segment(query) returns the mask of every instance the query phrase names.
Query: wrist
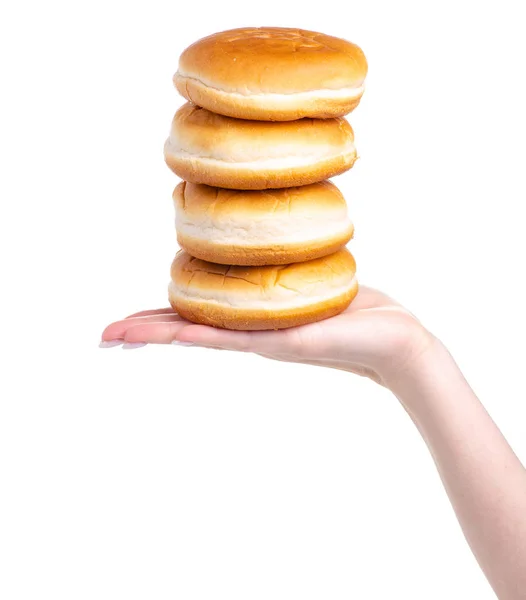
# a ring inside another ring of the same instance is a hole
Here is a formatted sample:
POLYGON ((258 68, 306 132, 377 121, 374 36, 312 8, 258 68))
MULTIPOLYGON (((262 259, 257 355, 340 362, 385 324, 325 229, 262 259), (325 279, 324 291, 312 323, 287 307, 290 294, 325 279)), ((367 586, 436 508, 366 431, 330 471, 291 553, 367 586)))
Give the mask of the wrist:
POLYGON ((410 385, 427 371, 428 365, 439 360, 441 354, 445 349, 441 342, 415 319, 411 319, 404 322, 402 327, 396 332, 396 343, 391 345, 389 355, 384 357, 378 369, 383 385, 393 392, 410 385))
POLYGON ((382 369, 382 378, 385 386, 396 394, 411 389, 425 380, 433 377, 434 373, 440 369, 440 365, 445 361, 453 361, 443 343, 416 320, 405 326, 404 333, 400 338, 396 351, 387 365, 382 369))
POLYGON ((403 366, 395 372, 390 372, 385 378, 385 384, 395 395, 407 411, 414 417, 427 415, 441 409, 440 404, 451 399, 453 391, 469 387, 453 358, 439 339, 427 332, 427 339, 412 348, 403 366))

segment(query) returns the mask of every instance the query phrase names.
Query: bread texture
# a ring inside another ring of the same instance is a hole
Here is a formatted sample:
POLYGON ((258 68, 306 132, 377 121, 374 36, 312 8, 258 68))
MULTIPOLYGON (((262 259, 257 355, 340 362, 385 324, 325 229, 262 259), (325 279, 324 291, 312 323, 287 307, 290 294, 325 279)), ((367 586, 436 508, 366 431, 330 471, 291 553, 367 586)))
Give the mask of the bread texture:
POLYGON ((177 111, 173 120, 170 135, 164 146, 165 161, 174 173, 186 181, 231 189, 252 190, 271 189, 306 185, 324 180, 344 172, 351 168, 357 157, 352 127, 344 118, 318 119, 304 119, 286 122, 271 122, 236 119, 219 115, 187 102, 177 111))
POLYGON ((169 303, 181 316, 193 322, 221 328, 240 330, 256 330, 281 329, 310 323, 336 315, 346 309, 357 294, 356 265, 354 259, 348 250, 342 249, 328 256, 305 262, 279 266, 245 267, 220 265, 200 260, 183 251, 178 253, 172 264, 169 291, 169 303))
POLYGON ((179 93, 193 103, 223 115, 244 119, 286 121, 305 117, 326 118, 342 116, 350 112, 358 105, 364 90, 364 82, 367 72, 367 61, 362 51, 357 45, 342 39, 306 30, 286 28, 261 27, 236 29, 213 34, 192 44, 181 54, 178 70, 173 79, 179 93))
POLYGON ((257 191, 240 191, 182 182, 175 188, 173 196, 176 213, 177 238, 180 246, 194 257, 211 262, 232 265, 278 265, 305 261, 331 254, 343 246, 351 239, 354 229, 348 215, 347 205, 343 196, 336 186, 329 181, 298 187, 257 191))

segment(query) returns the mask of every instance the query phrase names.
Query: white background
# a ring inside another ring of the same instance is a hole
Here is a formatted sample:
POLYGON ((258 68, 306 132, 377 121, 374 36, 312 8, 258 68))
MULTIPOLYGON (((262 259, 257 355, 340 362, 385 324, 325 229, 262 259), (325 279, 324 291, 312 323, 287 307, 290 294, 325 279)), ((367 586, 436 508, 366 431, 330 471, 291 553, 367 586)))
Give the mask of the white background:
POLYGON ((426 448, 402 409, 387 391, 346 373, 265 361, 259 357, 176 347, 98 350, 102 327, 137 310, 165 306, 169 265, 176 250, 171 195, 176 179, 163 164, 162 147, 179 100, 171 82, 180 52, 193 41, 214 31, 248 25, 300 26, 351 39, 363 47, 371 66, 362 104, 350 117, 361 159, 351 171, 335 180, 348 199, 357 234, 351 246, 358 262, 360 281, 383 289, 407 305, 447 346, 521 458, 526 459, 524 234, 526 103, 524 68, 526 46, 520 2, 416 1, 293 2, 71 1, 26 2, 10 0, 1 8, 0 214, 2 333, 0 440, 0 596, 3 600, 268 599, 489 599, 493 597, 462 536, 426 448))

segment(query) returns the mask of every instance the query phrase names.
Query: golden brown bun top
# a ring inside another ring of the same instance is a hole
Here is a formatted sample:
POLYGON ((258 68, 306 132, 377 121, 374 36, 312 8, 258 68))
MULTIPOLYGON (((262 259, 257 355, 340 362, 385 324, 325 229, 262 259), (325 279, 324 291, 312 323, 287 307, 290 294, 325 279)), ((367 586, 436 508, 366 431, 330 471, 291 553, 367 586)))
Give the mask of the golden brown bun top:
POLYGON ((342 218, 346 217, 347 206, 344 197, 336 186, 327 180, 316 184, 287 188, 267 190, 247 191, 218 188, 205 185, 182 182, 174 189, 173 198, 177 209, 183 209, 187 215, 199 218, 206 214, 213 215, 215 220, 223 218, 229 219, 243 215, 255 218, 267 216, 298 215, 307 214, 312 217, 318 213, 322 215, 328 211, 341 213, 342 218))
POLYGON ((219 115, 186 102, 176 113, 172 123, 171 136, 181 148, 188 152, 216 159, 242 162, 252 160, 282 157, 288 154, 297 156, 299 143, 304 153, 310 146, 319 148, 322 144, 332 146, 338 149, 345 147, 354 141, 354 134, 350 125, 344 118, 314 119, 308 118, 285 122, 275 122, 244 120, 219 115))
POLYGON ((206 84, 228 92, 248 93, 287 93, 326 89, 336 89, 361 86, 367 74, 367 62, 362 50, 353 43, 323 34, 299 29, 264 27, 260 28, 241 28, 213 34, 194 43, 182 53, 179 63, 179 74, 189 77, 194 77, 206 84))
POLYGON ((328 256, 300 263, 277 266, 228 266, 207 262, 193 257, 183 251, 178 252, 171 266, 171 278, 180 287, 187 287, 191 284, 192 289, 201 288, 208 290, 220 289, 222 294, 226 292, 248 296, 272 296, 272 289, 281 287, 308 295, 311 290, 316 289, 321 285, 330 287, 349 284, 356 272, 356 263, 350 252, 344 248, 328 256))

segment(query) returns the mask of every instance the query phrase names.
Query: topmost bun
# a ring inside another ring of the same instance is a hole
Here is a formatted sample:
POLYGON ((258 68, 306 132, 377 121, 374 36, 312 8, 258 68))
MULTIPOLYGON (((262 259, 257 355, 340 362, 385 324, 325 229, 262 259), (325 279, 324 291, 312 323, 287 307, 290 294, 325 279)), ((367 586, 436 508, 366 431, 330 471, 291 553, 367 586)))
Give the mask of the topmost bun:
POLYGON ((264 27, 235 29, 214 34, 197 41, 185 50, 180 58, 178 71, 174 76, 174 83, 181 94, 195 104, 227 116, 259 120, 292 120, 304 117, 324 118, 345 115, 357 105, 362 94, 367 68, 365 56, 359 47, 348 41, 319 33, 297 29, 264 27))

